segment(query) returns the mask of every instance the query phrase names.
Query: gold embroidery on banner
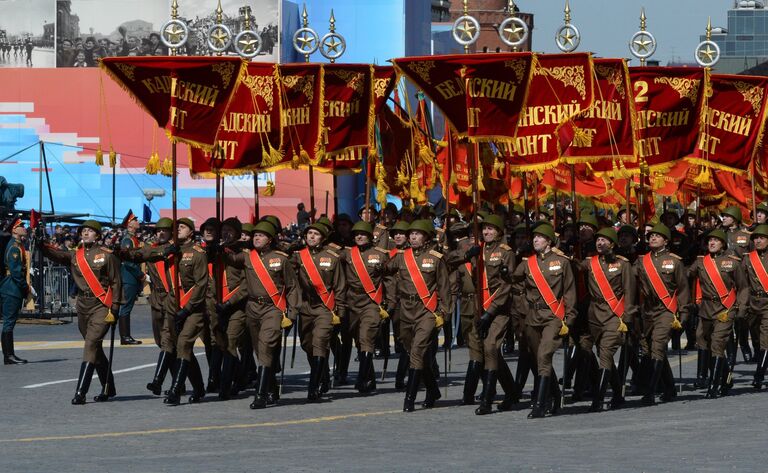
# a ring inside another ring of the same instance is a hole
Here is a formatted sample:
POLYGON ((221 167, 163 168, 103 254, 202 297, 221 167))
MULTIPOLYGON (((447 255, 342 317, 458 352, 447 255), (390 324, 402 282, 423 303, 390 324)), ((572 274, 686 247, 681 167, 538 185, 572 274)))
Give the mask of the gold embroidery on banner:
POLYGON ((380 98, 384 96, 390 83, 391 79, 387 78, 382 79, 376 79, 374 85, 374 91, 376 98, 380 98))
POLYGON ((299 88, 301 93, 303 93, 307 98, 309 104, 313 103, 314 76, 305 76, 291 75, 287 76, 282 76, 283 85, 291 89, 299 88))
POLYGON ((755 116, 759 114, 763 99, 764 92, 762 88, 758 86, 754 86, 748 83, 741 81, 732 82, 732 84, 741 94, 744 98, 744 100, 750 103, 754 111, 755 116))
POLYGON ((518 82, 522 81, 525 73, 526 65, 527 60, 522 59, 518 60, 513 60, 505 61, 504 66, 513 70, 518 82))
POLYGON ((584 66, 560 66, 548 68, 539 65, 535 70, 534 75, 547 75, 560 82, 565 86, 570 86, 575 88, 579 93, 582 99, 586 99, 586 84, 584 76, 584 66))
POLYGON ((273 109, 274 98, 273 97, 273 91, 274 79, 272 75, 266 76, 260 76, 248 75, 243 79, 243 83, 250 89, 252 94, 263 98, 270 111, 273 109))
POLYGON ((574 127, 573 131, 574 134, 572 142, 574 147, 578 147, 583 148, 588 147, 592 147, 593 139, 593 134, 589 133, 582 128, 574 127))
POLYGON ((353 90, 358 96, 362 93, 364 85, 364 74, 360 72, 356 72, 343 70, 326 70, 326 74, 335 76, 345 81, 346 83, 346 87, 353 90))
POLYGON ((408 64, 408 68, 422 79, 427 84, 431 85, 430 71, 436 66, 434 61, 422 61, 408 64))
POLYGON ((616 90, 623 100, 626 98, 626 93, 624 85, 624 77, 622 71, 611 66, 599 65, 595 65, 595 71, 599 77, 608 81, 616 90))
POLYGON ((700 83, 700 80, 675 77, 656 77, 653 83, 660 84, 658 83, 665 84, 671 87, 679 94, 680 98, 687 98, 695 105, 700 83))
POLYGON ((116 67, 129 79, 132 81, 135 81, 135 77, 134 70, 135 72, 135 67, 134 65, 119 63, 115 63, 116 67))
POLYGON ((232 63, 221 63, 212 65, 212 70, 220 74, 224 88, 228 87, 235 69, 235 65, 232 63))

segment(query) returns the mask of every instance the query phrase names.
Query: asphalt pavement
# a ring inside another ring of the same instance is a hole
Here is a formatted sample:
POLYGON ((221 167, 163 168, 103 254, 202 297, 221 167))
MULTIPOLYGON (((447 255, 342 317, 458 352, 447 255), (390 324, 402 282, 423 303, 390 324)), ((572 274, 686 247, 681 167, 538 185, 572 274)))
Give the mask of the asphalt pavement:
MULTIPOLYGON (((76 324, 16 326, 17 354, 31 362, 22 366, 0 366, 0 399, 4 400, 0 422, 0 469, 4 472, 53 471, 57 472, 340 471, 451 471, 678 472, 767 471, 764 411, 768 404, 768 392, 754 392, 750 385, 755 364, 739 364, 736 369, 736 384, 730 396, 710 401, 692 387, 696 362, 695 351, 681 354, 685 390, 675 402, 644 408, 635 397, 621 410, 588 414, 589 402, 568 403, 558 416, 532 420, 526 418, 531 406, 528 394, 514 411, 476 417, 473 406, 458 406, 467 360, 466 349, 453 349, 447 396, 444 378, 440 380, 443 397, 435 409, 402 413, 403 393, 394 390, 396 358, 390 359, 388 376, 375 395, 361 396, 350 385, 331 390, 330 399, 319 404, 305 404, 308 365, 299 348, 293 370, 288 366, 280 405, 257 411, 249 409, 252 391, 224 403, 212 396, 201 404, 170 407, 144 388, 152 375, 158 349, 152 344, 148 306, 139 305, 133 315, 133 335, 144 340, 143 346, 115 347, 114 369, 118 396, 109 403, 91 403, 100 386, 94 379, 86 406, 71 406, 83 348, 76 324)), ((671 364, 677 377, 678 355, 670 352, 671 364)), ((354 384, 355 361, 350 364, 350 381, 354 384)), ((555 366, 562 367, 561 351, 557 353, 555 366)), ((375 367, 380 377, 383 360, 378 359, 375 367)), ((195 350, 204 366, 203 348, 195 350)), ((507 357, 513 372, 516 356, 507 357)), ((437 358, 444 369, 442 351, 437 358)), ((532 388, 530 376, 526 394, 532 388)), ((423 388, 417 400, 424 400, 423 388)))

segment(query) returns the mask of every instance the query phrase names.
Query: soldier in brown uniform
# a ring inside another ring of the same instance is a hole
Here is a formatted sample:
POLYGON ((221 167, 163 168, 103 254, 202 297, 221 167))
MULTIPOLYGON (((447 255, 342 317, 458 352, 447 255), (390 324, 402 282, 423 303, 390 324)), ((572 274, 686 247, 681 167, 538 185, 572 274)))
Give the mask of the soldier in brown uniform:
POLYGON ((598 348, 599 362, 599 383, 590 408, 592 412, 602 411, 605 394, 610 382, 613 393, 611 404, 612 409, 620 407, 624 401, 622 394, 621 377, 613 362, 615 353, 622 345, 636 309, 634 303, 634 276, 632 266, 627 259, 614 253, 613 249, 618 243, 618 236, 614 228, 603 228, 596 233, 596 249, 597 255, 589 257, 581 263, 581 268, 585 273, 590 296, 590 303, 588 311, 588 319, 591 336, 598 348))
POLYGON ((666 348, 671 336, 670 332, 673 328, 681 330, 680 319, 686 319, 690 295, 685 269, 680 257, 670 252, 666 247, 671 236, 669 228, 663 224, 656 224, 648 234, 648 244, 650 252, 637 260, 635 269, 642 296, 642 304, 643 324, 645 331, 641 344, 645 353, 650 353, 652 361, 652 368, 649 385, 643 399, 644 404, 655 404, 655 394, 659 381, 663 378, 664 392, 661 399, 666 402, 673 400, 676 396, 674 379, 670 365, 666 355, 666 348))
POLYGON ((400 308, 400 332, 410 356, 409 376, 404 403, 404 412, 412 412, 422 376, 427 392, 423 407, 431 408, 440 397, 436 374, 432 367, 435 353, 428 350, 433 341, 438 329, 449 312, 450 290, 447 267, 442 254, 434 250, 429 250, 427 244, 434 236, 433 224, 427 220, 416 220, 409 227, 409 248, 398 251, 397 255, 387 264, 387 271, 397 274, 397 298, 400 308))
MULTIPOLYGON (((737 257, 741 258, 748 252, 752 250, 750 234, 742 224, 742 214, 741 209, 737 206, 730 206, 723 210, 721 214, 723 228, 727 236, 729 250, 734 253, 737 257)), ((732 347, 730 361, 731 366, 735 365, 736 358, 735 345, 738 345, 741 349, 743 359, 745 363, 749 363, 753 361, 753 353, 749 344, 749 324, 747 318, 736 320, 734 328, 735 332, 735 338, 732 342, 732 347)))
POLYGON ((768 225, 763 224, 756 227, 751 234, 751 239, 755 249, 744 257, 742 264, 744 269, 746 282, 743 286, 739 287, 738 298, 739 310, 736 317, 742 319, 749 315, 756 318, 755 324, 759 327, 760 349, 757 359, 757 366, 752 384, 755 389, 761 390, 768 365, 768 356, 766 352, 768 345, 768 225))
POLYGON ((560 409, 560 392, 552 362, 553 355, 562 343, 562 337, 568 334, 567 328, 575 323, 576 313, 576 303, 575 280, 570 260, 555 247, 556 237, 553 227, 548 223, 541 223, 533 229, 533 248, 537 255, 525 258, 515 271, 515 279, 524 279, 526 296, 529 311, 526 317, 526 335, 531 350, 535 357, 538 374, 537 393, 529 418, 543 417, 548 411, 554 414, 560 409))
MULTIPOLYGON (((248 330, 253 341, 257 346, 257 355, 259 362, 259 383, 254 400, 250 407, 254 409, 263 408, 275 401, 269 399, 274 390, 274 361, 282 330, 290 328, 296 314, 288 311, 296 309, 300 304, 300 294, 294 270, 286 253, 275 249, 274 244, 276 236, 274 226, 267 222, 262 221, 255 225, 253 233, 253 250, 244 249, 236 252, 225 252, 225 258, 228 265, 243 271, 248 299, 245 311, 248 330)), ((229 331, 230 339, 237 339, 239 334, 229 331)))
MULTIPOLYGON (((222 253, 227 251, 240 252, 245 247, 237 240, 242 231, 242 225, 235 216, 224 220, 221 226, 221 244, 219 252, 212 264, 209 258, 209 270, 210 280, 216 284, 209 287, 209 301, 213 295, 215 319, 212 315, 210 326, 216 346, 222 353, 220 384, 218 392, 220 399, 225 400, 230 398, 233 379, 238 362, 238 349, 245 330, 246 322, 245 309, 247 298, 247 292, 242 269, 227 264, 222 253)), ((209 302, 208 308, 209 314, 211 310, 209 302)))
POLYGON ((352 234, 357 246, 343 250, 342 257, 347 286, 345 293, 350 330, 359 351, 359 368, 355 388, 362 393, 367 393, 376 389, 375 372, 373 362, 375 340, 379 332, 382 319, 389 317, 387 309, 396 302, 392 294, 386 295, 384 284, 384 269, 389 258, 389 251, 372 245, 373 229, 369 223, 361 221, 352 226, 352 234))
POLYGON ((519 391, 509 368, 501 353, 501 346, 505 338, 509 320, 511 296, 511 276, 516 267, 515 252, 503 240, 504 223, 502 217, 495 215, 490 215, 483 220, 482 229, 483 242, 481 252, 477 257, 482 257, 482 265, 478 262, 475 266, 482 266, 481 276, 482 286, 480 293, 482 314, 476 322, 478 335, 483 341, 484 392, 479 406, 475 412, 478 416, 491 413, 496 391, 497 379, 500 383, 505 393, 504 401, 499 405, 499 410, 506 410, 519 401, 519 391))
MULTIPOLYGON (((410 362, 408 352, 410 348, 410 338, 401 331, 400 316, 401 312, 399 304, 392 304, 388 306, 394 339, 395 352, 399 354, 398 363, 396 370, 395 383, 395 388, 399 390, 406 388, 405 379, 410 362)), ((390 248, 388 248, 389 261, 393 259, 399 250, 404 250, 408 245, 408 238, 409 224, 403 221, 397 221, 389 231, 390 248)), ((398 273, 386 275, 384 280, 385 288, 385 293, 393 297, 397 295, 398 277, 398 273)), ((384 343, 389 344, 389 331, 386 319, 383 330, 387 334, 384 343)))
POLYGON ((198 403, 205 396, 205 387, 199 364, 193 352, 194 343, 202 333, 204 325, 206 295, 209 284, 206 253, 194 240, 194 224, 189 218, 180 218, 177 222, 177 238, 173 244, 167 246, 162 253, 165 258, 173 255, 176 264, 166 264, 166 271, 171 282, 171 294, 166 300, 167 311, 174 316, 168 323, 174 324, 176 337, 177 370, 173 383, 164 401, 167 405, 179 405, 182 386, 188 376, 193 388, 193 394, 188 398, 189 403, 198 403), (176 297, 177 289, 179 294, 178 303, 176 297))
POLYGON ((205 251, 209 276, 209 286, 206 293, 204 325, 201 336, 205 349, 206 357, 208 364, 208 380, 205 392, 212 393, 218 393, 221 373, 222 351, 227 346, 224 332, 219 329, 219 322, 216 307, 219 292, 216 287, 217 274, 224 268, 219 258, 220 230, 221 222, 215 216, 206 220, 200 228, 202 236, 202 241, 200 245, 205 251))
POLYGON ((305 229, 306 247, 292 255, 291 260, 297 275, 303 296, 303 300, 299 306, 301 344, 310 362, 311 370, 307 399, 311 402, 319 401, 321 394, 321 379, 327 374, 327 364, 332 327, 341 323, 341 317, 345 316, 344 298, 345 278, 339 254, 325 246, 324 241, 327 236, 327 228, 320 224, 312 224, 305 229))
POLYGON ((727 253, 727 238, 724 230, 716 229, 708 234, 708 255, 698 257, 688 270, 688 277, 695 280, 695 299, 699 309, 699 322, 696 335, 696 344, 700 354, 697 372, 697 387, 704 387, 709 369, 710 354, 712 359, 712 373, 707 392, 706 397, 715 398, 722 394, 726 394, 730 384, 729 380, 731 373, 726 369, 725 348, 732 331, 734 318, 738 314, 737 297, 737 290, 746 285, 742 266, 738 257, 727 253))
POLYGON ((120 307, 122 291, 120 273, 120 260, 107 248, 100 246, 96 243, 101 233, 101 225, 93 220, 86 220, 79 229, 81 243, 75 251, 60 250, 53 246, 43 245, 42 250, 46 257, 60 264, 68 266, 73 279, 78 289, 76 304, 79 330, 84 339, 84 351, 75 395, 71 404, 84 404, 95 368, 103 388, 101 394, 93 399, 97 402, 105 401, 116 395, 113 374, 108 368, 108 361, 102 346, 103 339, 109 328, 109 324, 114 324, 120 307))
MULTIPOLYGON (((525 319, 529 312, 525 289, 525 280, 513 278, 511 296, 510 329, 515 331, 515 337, 518 341, 518 358, 515 376, 516 383, 519 391, 517 397, 520 399, 530 371, 536 375, 535 362, 535 356, 531 351, 525 332, 525 319)), ((533 253, 531 242, 530 233, 525 223, 521 223, 515 227, 514 236, 514 245, 518 266, 522 263, 523 258, 530 257, 533 253)))

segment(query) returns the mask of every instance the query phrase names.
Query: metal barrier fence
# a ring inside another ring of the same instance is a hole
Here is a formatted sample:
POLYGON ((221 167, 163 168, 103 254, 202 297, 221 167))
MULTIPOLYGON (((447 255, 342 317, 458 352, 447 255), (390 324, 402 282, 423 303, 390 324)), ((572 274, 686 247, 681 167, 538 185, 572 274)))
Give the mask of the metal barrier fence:
POLYGON ((72 281, 68 268, 64 266, 46 264, 43 268, 43 291, 38 286, 38 278, 36 274, 31 275, 31 281, 37 292, 37 298, 35 301, 35 309, 30 311, 24 311, 31 315, 38 315, 54 317, 58 317, 67 316, 71 317, 76 313, 75 308, 70 302, 70 288, 72 281), (41 299, 43 303, 42 312, 40 308, 41 299))

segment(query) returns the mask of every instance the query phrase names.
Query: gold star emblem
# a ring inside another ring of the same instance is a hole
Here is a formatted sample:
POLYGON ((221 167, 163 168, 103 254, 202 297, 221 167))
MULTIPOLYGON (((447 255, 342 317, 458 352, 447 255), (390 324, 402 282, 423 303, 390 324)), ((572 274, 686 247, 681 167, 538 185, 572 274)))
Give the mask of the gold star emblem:
POLYGON ((238 42, 242 47, 241 49, 245 52, 249 53, 255 50, 257 43, 258 45, 258 40, 252 36, 248 35, 241 38, 238 42))
POLYGON ((562 46, 572 46, 574 43, 573 39, 574 41, 575 36, 570 28, 566 28, 563 33, 561 33, 559 37, 562 46))
POLYGON ((218 48, 219 47, 224 47, 228 38, 227 32, 220 28, 215 30, 211 36, 218 48))
POLYGON ((648 48, 652 45, 652 41, 646 36, 639 36, 634 42, 634 44, 638 53, 643 52, 649 52, 651 48, 648 48))
POLYGON ((461 32, 461 36, 462 40, 468 41, 473 39, 475 35, 476 29, 475 25, 469 20, 464 20, 456 29, 461 32))
POLYGON ((523 28, 515 23, 510 23, 510 26, 507 26, 503 31, 508 41, 513 42, 518 42, 522 39, 523 28))
POLYGON ((699 49, 699 56, 704 62, 709 63, 713 63, 715 59, 715 56, 717 52, 716 50, 711 48, 710 44, 706 44, 706 49, 699 49))
POLYGON ((308 51, 312 49, 312 44, 315 40, 314 36, 307 32, 303 32, 299 37, 298 35, 297 40, 300 44, 300 49, 308 51))
POLYGON ((325 42, 326 52, 328 53, 335 52, 339 52, 338 48, 340 47, 342 43, 338 41, 336 37, 331 37, 325 42))
POLYGON ((166 28, 164 32, 166 35, 169 42, 173 44, 180 43, 185 32, 185 30, 180 26, 176 24, 171 24, 166 28))

